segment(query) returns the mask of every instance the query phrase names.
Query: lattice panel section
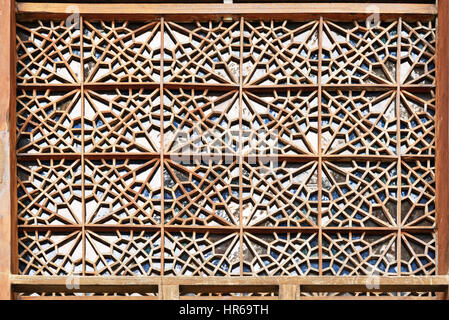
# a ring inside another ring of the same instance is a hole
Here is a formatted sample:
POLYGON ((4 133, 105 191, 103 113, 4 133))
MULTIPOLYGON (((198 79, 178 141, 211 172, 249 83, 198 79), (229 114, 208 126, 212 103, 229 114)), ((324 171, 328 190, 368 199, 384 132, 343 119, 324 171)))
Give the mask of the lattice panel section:
POLYGON ((18 153, 75 153, 81 151, 82 110, 81 101, 81 93, 77 90, 69 92, 56 92, 52 90, 39 91, 37 90, 19 90, 17 94, 17 108, 16 112, 17 118, 16 126, 17 138, 17 142, 16 149, 18 153))
POLYGON ((398 42, 398 22, 385 23, 381 23, 376 26, 368 29, 365 24, 361 22, 345 23, 337 23, 329 21, 325 21, 323 27, 323 60, 322 79, 324 83, 341 84, 391 84, 397 82, 397 76, 396 72, 397 64, 398 42))
POLYGON ((243 274, 250 276, 294 276, 319 275, 319 257, 318 234, 282 233, 256 234, 246 233, 243 236, 243 254, 244 258, 243 263, 243 274))
POLYGON ((435 166, 434 161, 416 161, 414 162, 402 162, 402 168, 401 181, 402 179, 401 194, 402 203, 401 210, 401 218, 403 226, 435 226, 435 166))
POLYGON ((337 292, 325 293, 314 293, 300 291, 300 296, 309 297, 340 297, 336 299, 342 299, 349 298, 356 301, 359 296, 361 300, 368 299, 379 299, 396 300, 402 297, 415 297, 420 299, 427 300, 431 300, 436 299, 436 293, 428 292, 390 292, 386 293, 380 292, 343 292, 335 293, 337 292))
POLYGON ((401 239, 401 275, 435 275, 436 273, 436 233, 428 234, 415 234, 403 233, 401 239))
POLYGON ((139 83, 148 82, 156 82, 160 81, 161 64, 161 36, 160 23, 156 22, 144 23, 111 21, 113 22, 98 21, 100 22, 87 22, 83 25, 84 29, 83 39, 84 43, 84 77, 86 82, 135 82, 139 83))
POLYGON ((164 200, 165 208, 164 215, 166 223, 172 225, 211 226, 218 226, 227 227, 239 225, 239 165, 234 161, 229 164, 222 160, 217 163, 211 160, 190 162, 181 164, 170 160, 165 162, 164 167, 164 200))
POLYGON ((351 91, 323 91, 322 120, 322 148, 324 153, 331 154, 338 154, 348 156, 356 154, 359 155, 395 155, 397 151, 397 126, 396 97, 394 92, 388 92, 384 93, 361 91, 363 92, 351 91))
POLYGON ((164 79, 168 82, 197 83, 214 83, 227 84, 239 82, 240 66, 240 24, 237 22, 230 23, 209 21, 211 22, 201 23, 179 24, 171 22, 166 23, 164 27, 164 79))
POLYGON ((402 41, 401 46, 401 83, 408 84, 417 84, 422 85, 431 84, 435 84, 435 66, 436 62, 435 58, 436 36, 435 22, 430 21, 428 22, 417 22, 411 23, 407 22, 403 22, 401 36, 402 41))
POLYGON ((401 154, 426 155, 435 155, 435 96, 434 91, 427 93, 413 93, 403 92, 401 95, 400 115, 401 127, 401 154))
POLYGON ((26 231, 19 234, 18 238, 19 254, 19 268, 20 274, 27 275, 61 276, 64 275, 81 274, 83 270, 82 260, 83 254, 82 232, 73 232, 63 233, 47 231, 26 231))
POLYGON ((335 163, 325 162, 323 167, 322 180, 323 191, 322 194, 322 202, 323 212, 321 220, 323 226, 338 227, 392 227, 396 226, 397 218, 398 199, 397 172, 397 163, 379 162, 353 162, 335 163))
POLYGON ((256 21, 254 22, 245 22, 243 35, 244 39, 243 50, 244 54, 242 75, 244 79, 243 82, 250 85, 263 85, 310 84, 317 83, 318 79, 318 58, 319 52, 318 39, 319 25, 318 21, 313 21, 305 23, 297 23, 284 21, 280 22, 270 21, 256 21))
POLYGON ((103 92, 86 91, 85 96, 85 131, 84 144, 86 152, 156 152, 160 151, 161 139, 160 99, 159 90, 131 89, 116 90, 103 92))
MULTIPOLYGON (((17 80, 16 115, 17 193, 20 274, 30 275, 153 276, 283 276, 430 275, 436 273, 435 155, 436 151, 435 21, 410 22, 408 18, 389 19, 369 28, 365 21, 341 22, 317 18, 299 22, 238 17, 232 21, 180 22, 167 17, 145 21, 103 21, 85 16, 80 25, 66 26, 65 21, 24 22, 17 25, 17 80)), ((428 293, 301 293, 305 296, 383 297, 416 296, 435 297, 428 293)), ((249 294, 229 293, 182 294, 224 298, 242 298, 249 294)), ((252 292, 255 297, 276 297, 277 292, 252 292)), ((76 296, 55 292, 49 296, 76 296)), ((115 297, 132 297, 132 291, 115 297)), ((87 298, 93 294, 78 293, 87 298)))
POLYGON ((170 276, 225 276, 240 275, 240 247, 238 234, 217 234, 209 232, 198 232, 166 232, 164 253, 165 269, 165 275, 170 276))
POLYGON ((234 299, 239 300, 243 298, 245 300, 251 300, 258 299, 258 297, 263 297, 263 300, 267 299, 268 300, 277 300, 277 293, 267 290, 265 293, 264 291, 258 292, 244 292, 222 293, 211 292, 207 293, 183 293, 182 296, 191 296, 189 297, 195 296, 199 299, 205 299, 202 297, 208 297, 210 298, 215 297, 211 300, 230 300, 234 299))
POLYGON ((323 234, 323 275, 347 275, 351 276, 360 275, 397 275, 398 270, 398 266, 396 242, 396 234, 378 235, 363 233, 341 233, 327 234, 323 234))
POLYGON ((309 227, 318 225, 318 174, 317 163, 289 163, 285 161, 278 163, 271 161, 258 161, 256 162, 243 164, 243 197, 242 216, 244 225, 271 227, 309 227))
POLYGON ((156 225, 161 223, 161 208, 162 194, 161 167, 158 159, 148 161, 138 160, 118 160, 114 159, 108 160, 86 160, 85 171, 86 222, 94 224, 106 224, 123 225, 127 224, 148 225, 156 225))
POLYGON ((25 25, 17 24, 16 36, 17 68, 17 83, 50 84, 79 83, 81 80, 81 73, 80 32, 75 24, 68 27, 65 21, 37 21, 25 25))
POLYGON ((21 225, 66 225, 79 224, 83 221, 82 212, 82 170, 80 160, 36 160, 33 161, 18 163, 17 174, 18 223, 21 225))
POLYGON ((295 91, 281 92, 273 91, 266 93, 246 93, 243 95, 242 114, 242 148, 244 153, 261 156, 266 154, 270 155, 299 154, 316 154, 318 150, 318 97, 316 91, 311 92, 295 91))
POLYGON ((161 265, 161 236, 159 232, 131 231, 99 232, 86 231, 86 274, 99 275, 105 276, 110 275, 131 276, 160 275, 161 265))
POLYGON ((222 92, 180 89, 180 90, 170 90, 165 91, 164 100, 164 146, 167 153, 181 153, 185 155, 202 153, 215 155, 232 154, 236 152, 239 147, 239 96, 238 91, 222 92))

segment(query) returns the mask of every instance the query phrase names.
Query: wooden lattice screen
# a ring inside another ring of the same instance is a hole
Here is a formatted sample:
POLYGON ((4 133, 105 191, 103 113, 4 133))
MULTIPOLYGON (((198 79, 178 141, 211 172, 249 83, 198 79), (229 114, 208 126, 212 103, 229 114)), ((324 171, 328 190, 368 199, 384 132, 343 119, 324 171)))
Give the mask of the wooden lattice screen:
MULTIPOLYGON (((238 276, 429 276, 437 274, 436 191, 435 172, 436 56, 436 17, 418 18, 406 15, 382 18, 378 25, 367 25, 365 17, 344 21, 319 14, 307 19, 269 19, 250 16, 182 22, 171 17, 101 19, 82 14, 78 24, 61 19, 22 19, 16 23, 17 85, 14 140, 17 160, 17 273, 28 276, 238 276)), ((275 295, 259 291, 256 295, 275 295)))

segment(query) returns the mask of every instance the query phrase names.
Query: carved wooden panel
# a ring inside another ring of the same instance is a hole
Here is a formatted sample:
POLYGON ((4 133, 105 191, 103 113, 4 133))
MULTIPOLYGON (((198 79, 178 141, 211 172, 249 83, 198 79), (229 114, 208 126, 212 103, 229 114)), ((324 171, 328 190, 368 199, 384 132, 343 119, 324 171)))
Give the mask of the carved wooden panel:
POLYGON ((16 129, 19 266, 20 274, 70 275, 165 275, 170 276, 429 275, 436 271, 435 146, 435 22, 397 19, 368 27, 364 20, 347 23, 318 18, 310 21, 273 21, 242 18, 234 21, 203 21, 184 23, 161 18, 150 21, 100 21, 82 17, 80 24, 67 27, 64 21, 36 21, 17 24, 17 88, 16 129))
POLYGON ((21 24, 17 24, 17 44, 16 48, 17 54, 17 83, 24 83, 47 84, 81 83, 81 71, 82 67, 81 56, 81 41, 80 32, 75 25, 70 26, 66 26, 65 21, 37 21, 33 23, 21 24))
POLYGON ((380 23, 375 26, 367 27, 365 22, 342 23, 338 23, 330 21, 325 21, 323 27, 324 27, 322 48, 323 46, 323 63, 322 78, 324 83, 351 84, 376 84, 396 83, 397 54, 398 44, 398 22, 380 23))

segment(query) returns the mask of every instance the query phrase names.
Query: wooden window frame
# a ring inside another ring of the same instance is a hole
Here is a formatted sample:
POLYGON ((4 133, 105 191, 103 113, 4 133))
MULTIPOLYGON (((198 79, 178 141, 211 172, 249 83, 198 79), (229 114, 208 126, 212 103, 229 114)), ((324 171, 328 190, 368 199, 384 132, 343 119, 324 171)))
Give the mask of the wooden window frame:
MULTIPOLYGON (((12 0, 0 0, 0 72, 0 204, 0 299, 14 299, 14 291, 45 287, 49 290, 64 291, 66 286, 66 277, 30 277, 17 275, 17 220, 15 215, 17 211, 15 174, 16 170, 15 145, 15 106, 16 102, 15 59, 15 22, 17 17, 22 20, 44 18, 67 18, 66 10, 68 3, 16 3, 12 0)), ((445 292, 437 297, 448 299, 447 290, 449 286, 449 196, 445 185, 449 178, 449 59, 445 58, 449 55, 449 1, 439 1, 437 6, 426 4, 379 4, 381 19, 395 18, 405 15, 412 16, 418 20, 426 17, 438 15, 437 35, 436 104, 436 195, 438 263, 438 276, 428 277, 380 277, 381 289, 395 291, 419 290, 445 292)), ((367 17, 366 4, 328 3, 307 3, 267 4, 189 4, 185 6, 177 4, 128 4, 124 6, 120 4, 77 4, 83 17, 106 17, 110 19, 121 19, 130 18, 140 20, 163 16, 167 19, 174 19, 178 21, 191 21, 199 16, 206 19, 229 18, 238 19, 243 15, 250 18, 308 19, 320 16, 345 20, 350 12, 353 20, 367 17)), ((92 292, 104 290, 135 288, 159 291, 159 299, 178 299, 181 290, 195 290, 199 292, 210 292, 219 286, 222 291, 249 288, 269 288, 276 287, 280 299, 298 299, 299 290, 333 291, 365 291, 367 277, 308 277, 289 279, 276 277, 256 278, 257 277, 205 278, 178 277, 171 279, 160 277, 147 277, 143 279, 128 277, 83 277, 80 283, 85 289, 90 288, 92 292)))

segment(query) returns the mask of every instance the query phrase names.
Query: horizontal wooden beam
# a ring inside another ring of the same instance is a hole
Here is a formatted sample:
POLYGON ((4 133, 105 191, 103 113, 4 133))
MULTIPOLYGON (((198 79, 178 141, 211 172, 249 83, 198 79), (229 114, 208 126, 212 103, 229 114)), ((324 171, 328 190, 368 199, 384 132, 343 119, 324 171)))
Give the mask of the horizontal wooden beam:
POLYGON ((427 17, 431 17, 437 14, 436 6, 432 4, 410 4, 380 3, 376 4, 362 3, 247 3, 225 4, 209 3, 165 4, 131 3, 122 4, 114 3, 105 4, 85 3, 28 3, 17 3, 17 13, 19 19, 34 18, 51 18, 67 16, 73 12, 75 7, 81 16, 114 19, 132 16, 133 20, 140 19, 147 19, 163 16, 169 19, 180 18, 189 21, 204 18, 208 19, 233 18, 244 16, 250 19, 270 18, 277 19, 302 18, 315 18, 319 15, 341 20, 352 20, 363 17, 367 17, 375 12, 380 14, 382 18, 404 16, 415 16, 418 20, 427 17))
POLYGON ((135 277, 113 276, 30 276, 10 275, 10 280, 13 292, 28 293, 41 292, 50 293, 54 292, 61 293, 72 293, 76 292, 93 293, 157 293, 161 281, 161 277, 135 277))
POLYGON ((120 295, 115 296, 107 295, 81 295, 59 296, 38 296, 35 295, 31 296, 20 296, 17 300, 59 300, 57 301, 64 300, 96 300, 94 301, 101 300, 145 300, 143 301, 152 300, 159 300, 158 296, 154 295, 155 296, 142 295, 144 296, 126 295, 128 296, 120 295))
POLYGON ((67 292, 104 293, 108 292, 115 293, 151 293, 161 292, 160 286, 179 286, 179 293, 220 293, 243 292, 269 292, 278 293, 280 286, 285 285, 300 286, 301 292, 447 292, 449 285, 449 276, 432 276, 410 277, 402 276, 390 277, 382 276, 378 277, 362 276, 317 276, 295 277, 164 277, 152 276, 148 277, 140 276, 135 277, 117 276, 81 276, 77 277, 69 276, 33 276, 11 275, 10 280, 14 292, 24 293, 43 292, 67 292))

